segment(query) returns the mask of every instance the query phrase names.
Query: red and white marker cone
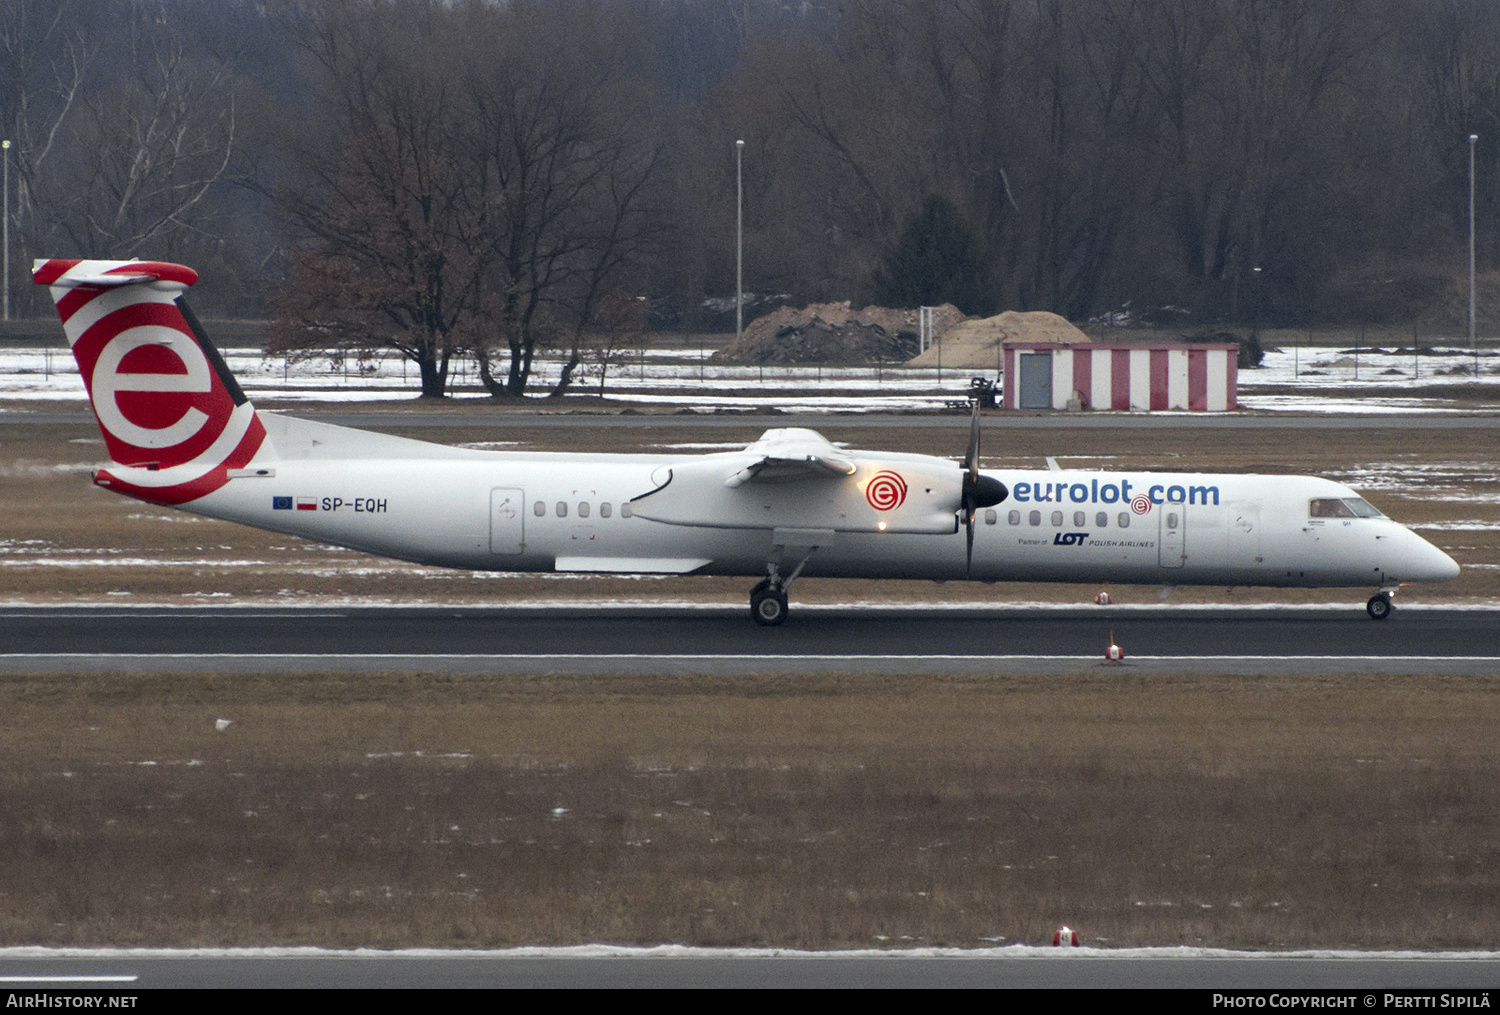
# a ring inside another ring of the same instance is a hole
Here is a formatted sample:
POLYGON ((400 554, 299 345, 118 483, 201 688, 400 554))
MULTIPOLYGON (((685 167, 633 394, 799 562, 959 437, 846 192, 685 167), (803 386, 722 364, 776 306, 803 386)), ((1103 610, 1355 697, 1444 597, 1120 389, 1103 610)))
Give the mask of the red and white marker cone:
POLYGON ((1054 932, 1053 946, 1079 946, 1079 942, 1077 932, 1065 925, 1054 932))
POLYGON ((1110 636, 1110 643, 1106 653, 1106 662, 1117 663, 1123 661, 1124 657, 1123 650, 1115 643, 1112 630, 1110 636))
POLYGON ((1109 593, 1102 591, 1096 595, 1095 600, 1096 604, 1102 606, 1110 605, 1111 599, 1109 593))

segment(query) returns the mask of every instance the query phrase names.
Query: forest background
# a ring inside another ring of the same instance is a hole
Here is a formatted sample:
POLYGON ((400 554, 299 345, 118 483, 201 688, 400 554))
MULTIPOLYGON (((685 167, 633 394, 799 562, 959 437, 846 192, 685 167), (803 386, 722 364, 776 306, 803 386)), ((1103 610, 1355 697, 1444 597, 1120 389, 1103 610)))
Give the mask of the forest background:
MULTIPOLYGON (((523 394, 537 349, 578 347, 578 335, 712 327, 735 292, 737 140, 743 140, 744 272, 754 314, 769 301, 956 302, 968 314, 1019 308, 1139 324, 1376 324, 1410 320, 1464 327, 1472 155, 1478 268, 1487 281, 1500 269, 1500 5, 1486 0, 762 0, 0 0, 0 129, 9 140, 12 276, 38 256, 168 259, 198 267, 200 316, 273 319, 273 348, 394 348, 417 364, 426 394, 442 394, 453 356, 474 356, 492 394, 523 394)), ((13 284, 13 314, 50 313, 44 293, 13 284)))

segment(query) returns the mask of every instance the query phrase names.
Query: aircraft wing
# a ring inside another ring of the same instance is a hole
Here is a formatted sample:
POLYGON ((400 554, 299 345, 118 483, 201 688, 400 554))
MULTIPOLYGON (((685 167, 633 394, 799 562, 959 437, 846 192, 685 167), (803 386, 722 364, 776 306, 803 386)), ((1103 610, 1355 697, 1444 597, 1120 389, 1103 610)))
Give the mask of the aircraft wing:
POLYGON ((963 474, 958 464, 921 456, 874 455, 844 452, 811 429, 787 428, 769 431, 742 451, 702 457, 659 468, 651 477, 657 488, 632 500, 635 515, 670 524, 724 528, 788 528, 859 532, 913 532, 947 535, 955 531, 963 474))
POLYGON ((745 453, 760 456, 725 479, 724 486, 734 489, 748 482, 788 482, 810 479, 852 476, 857 470, 856 464, 817 432, 802 428, 780 428, 766 431, 761 438, 747 447, 745 453))
POLYGON ((748 482, 788 482, 813 478, 844 477, 853 475, 857 468, 850 460, 816 454, 807 454, 795 457, 766 455, 746 466, 726 479, 724 485, 732 489, 748 482))

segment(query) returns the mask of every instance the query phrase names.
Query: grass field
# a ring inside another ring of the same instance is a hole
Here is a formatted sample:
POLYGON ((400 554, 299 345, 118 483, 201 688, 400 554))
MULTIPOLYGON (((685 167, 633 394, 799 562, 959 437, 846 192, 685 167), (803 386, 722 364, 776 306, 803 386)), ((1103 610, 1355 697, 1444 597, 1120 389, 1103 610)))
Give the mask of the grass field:
MULTIPOLYGON (((1196 944, 1237 947, 1495 947, 1500 933, 1500 685, 1494 677, 1151 677, 1099 670, 1064 678, 743 677, 167 676, 19 675, 0 683, 0 944, 304 944, 395 946, 607 942, 859 947, 875 945, 1042 943, 1065 921, 1093 945, 1196 944)), ((35 602, 487 602, 619 598, 743 601, 746 581, 475 576, 397 564, 131 502, 91 487, 86 470, 103 452, 92 426, 0 426, 0 600, 35 602)), ((1114 467, 1321 473, 1347 479, 1395 518, 1417 525, 1466 567, 1457 582, 1402 592, 1402 601, 1500 601, 1500 468, 1475 433, 1371 429, 1358 431, 1009 431, 986 440, 990 462, 1114 467)), ((411 435, 453 443, 510 440, 539 449, 638 450, 643 444, 749 441, 770 421, 749 419, 742 430, 555 430, 466 426, 411 435)), ((793 590, 800 601, 1088 601, 1085 587, 809 581, 793 590)), ((1283 592, 1178 589, 1171 602, 1363 601, 1370 590, 1283 592)), ((942 431, 878 431, 881 448, 956 454, 942 431)), ((1157 601, 1155 588, 1112 589, 1117 601, 1157 601)), ((830 439, 875 443, 831 418, 830 439)))
POLYGON ((0 944, 492 946, 597 942, 807 947, 1043 942, 1065 921, 1093 945, 1198 944, 1237 947, 1494 947, 1500 920, 1500 780, 1493 743, 1500 704, 1495 679, 1379 678, 1150 678, 1110 675, 972 680, 857 676, 615 679, 399 677, 17 677, 0 686, 0 944))

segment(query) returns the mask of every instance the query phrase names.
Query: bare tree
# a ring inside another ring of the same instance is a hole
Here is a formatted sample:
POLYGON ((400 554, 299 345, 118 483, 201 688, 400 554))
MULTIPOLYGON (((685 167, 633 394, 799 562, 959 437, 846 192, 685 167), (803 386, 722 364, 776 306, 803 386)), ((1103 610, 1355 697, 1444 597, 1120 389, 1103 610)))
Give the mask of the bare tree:
POLYGON ((98 257, 131 257, 148 248, 170 254, 169 234, 198 227, 205 197, 224 178, 235 148, 234 104, 219 100, 229 89, 232 66, 207 54, 192 54, 184 40, 167 25, 137 17, 130 25, 129 47, 122 64, 128 74, 104 87, 92 88, 71 106, 70 167, 52 174, 45 192, 55 227, 78 253, 98 257))
POLYGON ((591 318, 586 329, 580 329, 580 338, 575 345, 574 355, 581 363, 585 374, 597 377, 599 397, 604 397, 608 374, 612 367, 624 364, 641 353, 646 325, 645 298, 617 288, 602 294, 594 302, 591 318))
POLYGON ((279 300, 272 347, 279 350, 336 347, 358 349, 393 348, 417 366, 424 397, 445 395, 452 357, 473 340, 479 281, 488 262, 490 205, 485 176, 476 172, 453 72, 442 56, 453 42, 444 9, 418 3, 392 5, 374 18, 368 4, 355 1, 310 9, 302 36, 323 76, 336 130, 325 146, 298 151, 299 176, 281 191, 282 203, 304 235, 292 254, 292 278, 279 300))
POLYGON ((7 139, 11 140, 12 216, 17 228, 12 240, 35 252, 41 250, 41 236, 51 221, 45 209, 38 209, 38 190, 57 159, 60 136, 67 138, 66 126, 84 88, 96 48, 85 32, 94 4, 48 0, 0 0, 0 123, 7 139))
MULTIPOLYGON (((556 3, 467 8, 460 23, 469 45, 465 80, 467 112, 486 182, 490 219, 485 301, 492 333, 475 343, 482 383, 494 395, 521 396, 530 382, 535 354, 547 325, 578 335, 591 319, 595 302, 631 258, 647 249, 659 232, 653 190, 661 156, 643 82, 633 67, 629 21, 603 3, 556 3), (503 379, 492 367, 497 349, 509 360, 503 379)), ((557 392, 565 389, 579 360, 576 342, 557 392)))

